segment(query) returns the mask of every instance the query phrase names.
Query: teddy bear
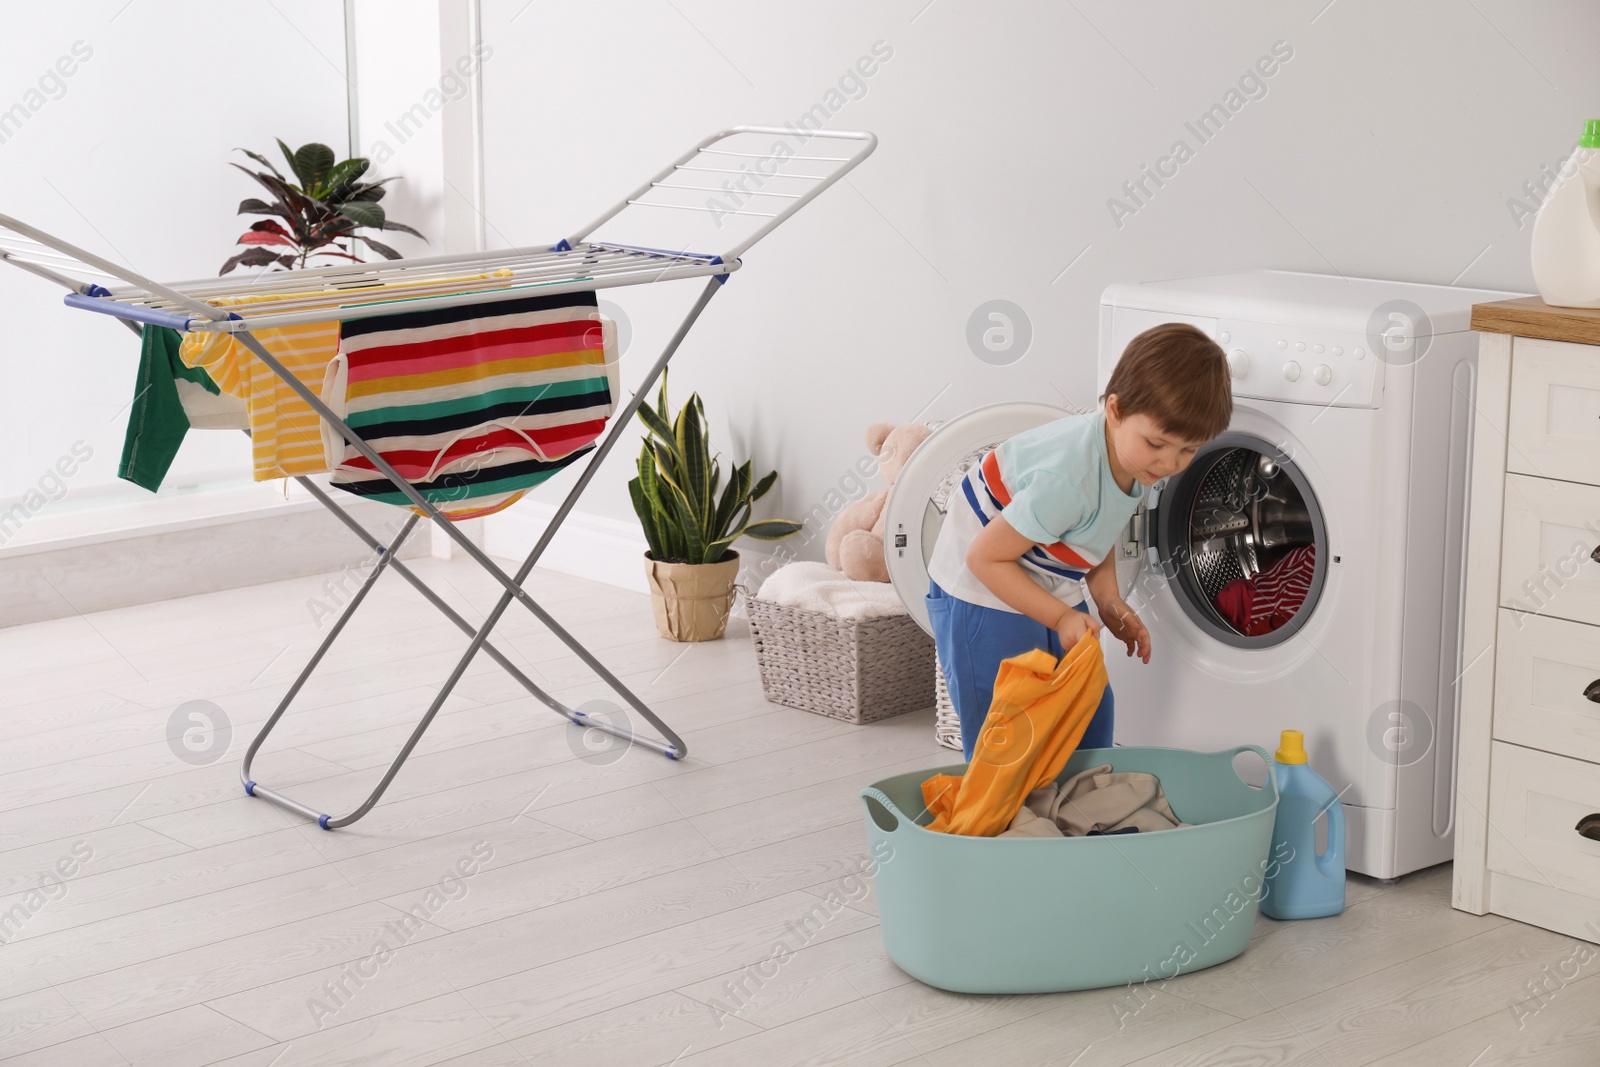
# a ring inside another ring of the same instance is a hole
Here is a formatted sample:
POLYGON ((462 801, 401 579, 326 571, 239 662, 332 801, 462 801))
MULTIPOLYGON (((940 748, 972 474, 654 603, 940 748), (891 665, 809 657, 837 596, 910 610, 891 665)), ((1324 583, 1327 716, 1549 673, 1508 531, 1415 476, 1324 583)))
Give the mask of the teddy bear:
MULTIPOLYGON (((884 550, 884 512, 889 490, 883 488, 844 508, 835 519, 829 531, 825 552, 827 564, 853 580, 889 582, 884 550)), ((913 452, 933 432, 925 425, 918 422, 897 426, 878 422, 868 429, 865 442, 879 461, 879 470, 887 483, 892 484, 913 452)))

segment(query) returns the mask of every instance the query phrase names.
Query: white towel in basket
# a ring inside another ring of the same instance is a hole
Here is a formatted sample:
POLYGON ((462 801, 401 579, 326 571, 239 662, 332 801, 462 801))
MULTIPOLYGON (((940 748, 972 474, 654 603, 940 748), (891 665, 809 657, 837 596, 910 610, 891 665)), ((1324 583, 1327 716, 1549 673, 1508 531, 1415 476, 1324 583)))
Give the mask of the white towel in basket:
POLYGON ((798 561, 787 564, 772 573, 760 587, 756 595, 767 601, 801 609, 822 612, 847 620, 855 620, 907 614, 907 610, 890 583, 855 581, 821 562, 798 561))

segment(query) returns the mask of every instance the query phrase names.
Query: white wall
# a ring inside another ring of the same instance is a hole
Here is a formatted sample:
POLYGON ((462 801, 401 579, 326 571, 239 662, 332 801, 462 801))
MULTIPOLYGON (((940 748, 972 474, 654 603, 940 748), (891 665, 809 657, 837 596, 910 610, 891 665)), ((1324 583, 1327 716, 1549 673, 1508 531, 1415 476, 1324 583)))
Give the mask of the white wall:
MULTIPOLYGON (((0 40, 0 112, 21 102, 27 114, 0 128, 0 210, 159 279, 213 276, 253 218, 234 215, 240 199, 261 194, 259 186, 227 165, 240 145, 276 155, 275 135, 295 145, 316 139, 342 149, 347 145, 342 5, 324 0, 276 0, 268 6, 232 0, 95 0, 67 5, 27 5, 26 17, 12 11, 0 40), (56 62, 76 49, 71 76, 57 80, 56 62)), ((64 498, 47 504, 52 511, 149 495, 115 477, 137 365, 138 340, 115 320, 66 310, 58 288, 10 268, 0 269, 0 502, 26 494, 80 440, 93 456, 67 480, 64 498)), ((249 444, 241 434, 191 434, 166 484, 170 493, 204 482, 249 480, 249 444)))
MULTIPOLYGON (((976 404, 1028 395, 1092 404, 1096 297, 1107 282, 1266 266, 1528 290, 1526 189, 1570 149, 1600 81, 1587 49, 1600 27, 1594 5, 1359 1, 1143 6, 1035 1, 983 6, 959 0, 751 5, 696 0, 556 3, 482 0, 482 202, 472 138, 478 118, 443 76, 471 47, 471 0, 357 0, 358 148, 381 157, 377 172, 404 175, 385 204, 434 240, 393 242, 412 251, 533 243, 566 235, 702 134, 730 124, 790 122, 820 102, 838 104, 830 126, 875 130, 882 146, 857 173, 751 252, 683 349, 673 378, 675 399, 702 392, 724 454, 782 472, 772 512, 801 515, 828 498, 863 452, 859 437, 870 421, 945 417, 976 404), (965 337, 973 310, 997 297, 1021 306, 1034 334, 1027 355, 1002 367, 978 359, 965 337), (1292 54, 1205 144, 1188 127, 1278 43, 1292 54), (1195 154, 1135 203, 1122 190, 1184 139, 1195 154), (874 47, 893 54, 860 83, 839 82, 874 47), (430 119, 401 140, 389 127, 420 102, 430 119)), ((26 102, 28 118, 0 142, 0 208, 162 277, 211 275, 243 226, 233 209, 253 186, 225 165, 235 145, 267 148, 275 135, 347 146, 342 5, 324 0, 280 0, 275 4, 109 1, 30 10, 25 27, 0 39, 0 109, 26 102), (92 54, 59 83, 39 81, 78 42, 92 54)), ((6 388, 0 391, 0 500, 22 494, 81 438, 95 456, 71 481, 74 501, 141 492, 113 481, 133 375, 132 337, 114 323, 60 310, 50 285, 0 271, 6 388)), ((634 329, 624 373, 636 380, 694 295, 694 282, 611 293, 634 329)), ((200 434, 179 457, 172 486, 241 476, 245 440, 200 434)), ((613 455, 583 507, 600 521, 632 522, 624 486, 635 449, 613 455)), ((567 474, 534 495, 553 502, 572 480, 567 474)))
MULTIPOLYGON (((698 138, 725 125, 791 121, 820 100, 880 40, 894 53, 830 119, 832 127, 875 130, 882 145, 858 172, 748 254, 675 361, 674 396, 702 392, 724 454, 782 472, 774 512, 798 516, 823 499, 862 453, 861 434, 871 421, 947 417, 981 403, 1035 396, 1092 405, 1098 295, 1107 283, 1266 267, 1529 290, 1528 235, 1507 204, 1571 149, 1600 91, 1591 45, 1600 38, 1600 7, 1574 3, 1515 4, 1507 0, 1364 0, 1147 4, 898 0, 892 3, 739 4, 722 0, 556 4, 540 0, 483 0, 486 227, 490 246, 552 241, 579 226, 698 138), (995 297, 1019 304, 1032 324, 1032 348, 1007 367, 979 361, 965 340, 969 315, 995 297), (1187 128, 1278 43, 1292 52, 1214 136, 1202 145, 1187 128), (1171 178, 1116 223, 1107 202, 1184 139, 1194 151, 1171 178)), ((617 291, 636 333, 624 372, 637 378, 693 296, 697 282, 617 291)), ((607 519, 632 520, 624 486, 636 449, 614 454, 583 507, 607 519)), ((553 501, 571 480, 564 476, 536 494, 553 501)), ((801 554, 820 557, 820 539, 801 554)))
POLYGON ((437 0, 355 0, 353 5, 357 94, 356 151, 374 160, 372 172, 375 176, 404 175, 400 181, 391 183, 383 204, 391 216, 424 232, 427 243, 396 232, 386 242, 408 255, 438 254, 443 224, 443 156, 440 119, 423 99, 438 88, 439 21, 437 0))

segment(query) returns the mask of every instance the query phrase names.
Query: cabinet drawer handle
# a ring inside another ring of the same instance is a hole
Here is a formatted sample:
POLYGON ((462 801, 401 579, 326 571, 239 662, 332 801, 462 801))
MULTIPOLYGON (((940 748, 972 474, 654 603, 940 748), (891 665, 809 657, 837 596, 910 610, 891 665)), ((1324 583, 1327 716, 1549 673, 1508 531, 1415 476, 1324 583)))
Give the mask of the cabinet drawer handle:
POLYGON ((1600 841, 1600 813, 1592 813, 1581 818, 1575 828, 1578 833, 1588 839, 1600 841))
POLYGON ((1600 678, 1590 682, 1583 692, 1584 697, 1593 702, 1600 703, 1600 678))

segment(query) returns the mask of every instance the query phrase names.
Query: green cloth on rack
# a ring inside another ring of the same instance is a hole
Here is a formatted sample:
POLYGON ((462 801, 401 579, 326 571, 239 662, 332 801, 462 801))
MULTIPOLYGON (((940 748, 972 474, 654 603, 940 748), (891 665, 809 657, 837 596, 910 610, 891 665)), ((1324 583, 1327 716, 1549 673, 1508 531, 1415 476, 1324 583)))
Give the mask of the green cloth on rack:
POLYGON ((179 357, 182 337, 176 330, 145 324, 141 330, 142 344, 135 394, 129 415, 123 450, 117 476, 152 491, 156 490, 165 476, 190 426, 190 421, 182 406, 176 384, 179 378, 198 384, 211 394, 219 394, 220 390, 204 369, 187 367, 179 357))

